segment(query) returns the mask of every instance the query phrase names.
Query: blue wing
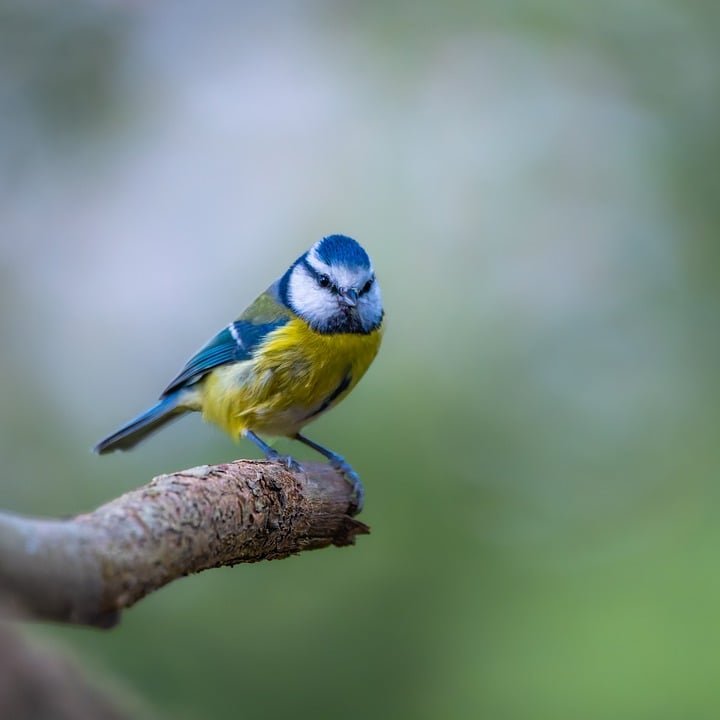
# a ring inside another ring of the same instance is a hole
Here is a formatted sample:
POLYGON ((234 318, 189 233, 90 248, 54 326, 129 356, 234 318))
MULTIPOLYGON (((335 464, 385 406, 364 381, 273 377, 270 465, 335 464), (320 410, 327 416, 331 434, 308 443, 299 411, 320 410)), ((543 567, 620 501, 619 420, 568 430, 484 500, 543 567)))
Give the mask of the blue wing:
POLYGON ((221 331, 190 359, 182 370, 164 390, 161 398, 181 388, 192 384, 198 381, 213 368, 226 364, 250 359, 253 352, 269 333, 287 323, 289 317, 281 317, 270 322, 258 324, 248 320, 240 319, 232 323, 221 331))

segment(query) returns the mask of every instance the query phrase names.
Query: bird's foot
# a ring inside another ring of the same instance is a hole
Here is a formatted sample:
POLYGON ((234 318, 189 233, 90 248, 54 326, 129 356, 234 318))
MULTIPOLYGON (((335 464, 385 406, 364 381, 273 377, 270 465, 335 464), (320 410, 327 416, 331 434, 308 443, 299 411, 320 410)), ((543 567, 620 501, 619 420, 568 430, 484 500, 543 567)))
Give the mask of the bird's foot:
POLYGON ((301 464, 290 455, 284 455, 274 450, 272 453, 267 453, 267 459, 271 461, 283 464, 286 468, 292 472, 304 472, 304 469, 301 464))
POLYGON ((348 512, 349 515, 354 516, 360 513, 364 506, 364 487, 359 476, 344 458, 338 455, 334 455, 330 460, 331 466, 343 475, 346 480, 350 485, 352 489, 351 503, 348 512))

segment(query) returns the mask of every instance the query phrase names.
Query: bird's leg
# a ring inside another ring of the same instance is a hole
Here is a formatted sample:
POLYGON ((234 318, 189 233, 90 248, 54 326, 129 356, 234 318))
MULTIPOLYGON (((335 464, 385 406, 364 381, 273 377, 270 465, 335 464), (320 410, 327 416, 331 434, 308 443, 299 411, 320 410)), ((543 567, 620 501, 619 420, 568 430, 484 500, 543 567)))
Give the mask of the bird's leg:
POLYGON ((303 468, 295 459, 288 455, 283 455, 266 443, 256 434, 250 430, 244 430, 241 435, 248 439, 256 445, 264 454, 267 460, 280 462, 286 465, 288 469, 297 472, 304 472, 303 468))
POLYGON ((310 447, 330 461, 331 466, 340 472, 345 478, 351 486, 353 491, 352 504, 348 514, 353 515, 359 514, 362 511, 364 503, 364 488, 359 476, 343 457, 309 439, 298 432, 293 438, 310 447))

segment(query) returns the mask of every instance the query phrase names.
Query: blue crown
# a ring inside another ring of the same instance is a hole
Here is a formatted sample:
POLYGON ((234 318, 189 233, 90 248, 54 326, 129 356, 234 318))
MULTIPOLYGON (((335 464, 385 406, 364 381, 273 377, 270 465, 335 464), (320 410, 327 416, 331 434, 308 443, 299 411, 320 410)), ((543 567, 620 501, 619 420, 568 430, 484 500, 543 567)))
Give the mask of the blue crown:
POLYGON ((329 266, 342 265, 351 269, 360 268, 371 268, 370 260, 366 252, 357 241, 347 236, 336 234, 324 237, 318 244, 315 249, 316 256, 329 266))

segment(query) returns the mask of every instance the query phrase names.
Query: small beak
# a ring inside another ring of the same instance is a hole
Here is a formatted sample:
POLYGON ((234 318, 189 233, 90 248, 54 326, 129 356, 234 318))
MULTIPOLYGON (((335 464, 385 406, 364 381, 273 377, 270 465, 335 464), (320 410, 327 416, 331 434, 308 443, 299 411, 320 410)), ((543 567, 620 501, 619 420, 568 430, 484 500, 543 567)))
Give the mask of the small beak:
POLYGON ((342 289, 339 292, 341 303, 349 307, 354 307, 357 305, 358 297, 358 293, 356 289, 352 288, 342 289))

